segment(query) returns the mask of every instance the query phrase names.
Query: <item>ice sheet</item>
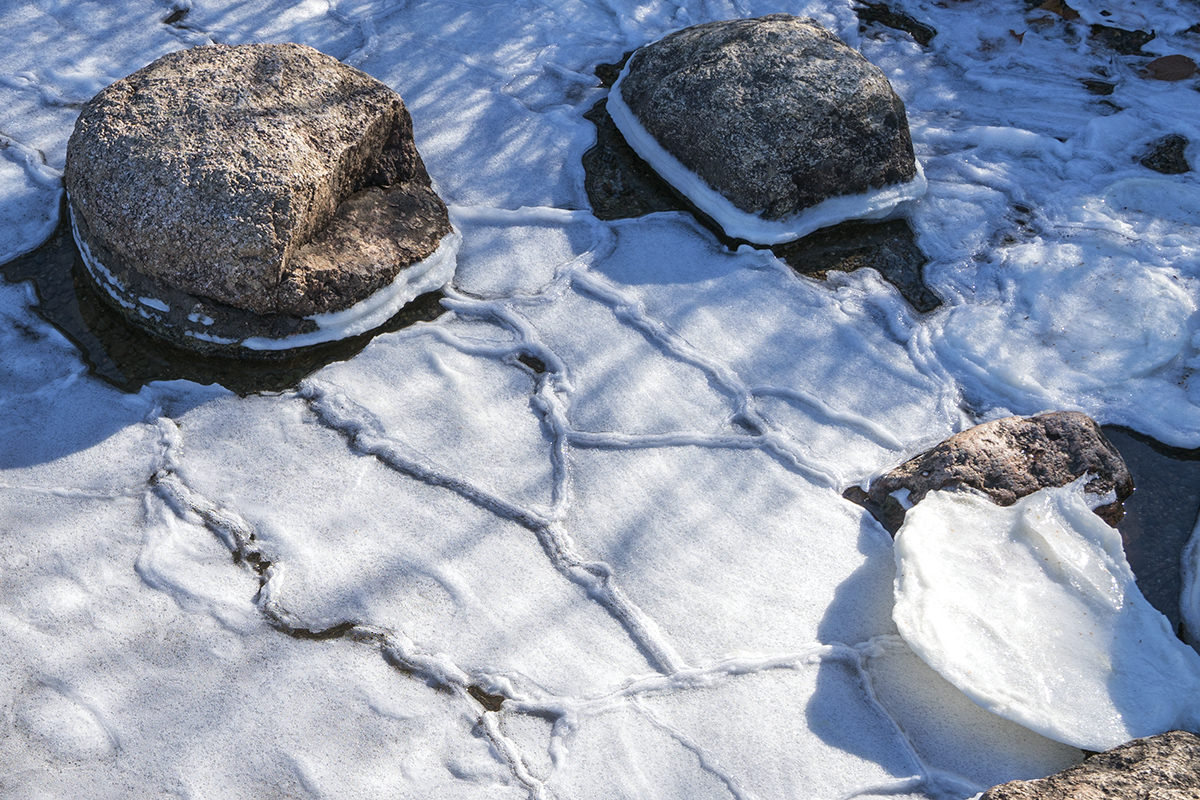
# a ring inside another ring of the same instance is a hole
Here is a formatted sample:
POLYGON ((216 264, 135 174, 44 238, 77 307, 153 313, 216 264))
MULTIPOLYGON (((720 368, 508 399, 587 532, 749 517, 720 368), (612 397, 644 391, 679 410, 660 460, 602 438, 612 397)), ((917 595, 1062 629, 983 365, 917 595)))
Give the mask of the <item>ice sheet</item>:
POLYGON ((885 533, 838 493, 984 417, 1061 405, 1186 446, 1200 445, 1196 374, 1200 186, 1195 173, 1161 176, 1136 163, 1149 141, 1173 132, 1200 142, 1194 87, 1142 78, 1143 56, 1121 56, 1088 37, 1092 12, 1158 32, 1146 52, 1199 55, 1191 17, 1162 0, 1105 7, 1081 0, 1078 23, 1014 1, 989 6, 896 0, 891 5, 938 29, 928 49, 879 24, 860 29, 851 2, 608 0, 478 2, 82 3, 40 1, 0 9, 0 121, 0 258, 28 250, 56 219, 63 152, 79 105, 100 87, 172 49, 205 42, 302 41, 347 60, 400 90, 413 115, 417 144, 464 237, 459 271, 440 319, 377 339, 356 357, 318 372, 296 391, 245 398, 183 382, 159 383, 129 397, 93 379, 71 344, 34 314, 31 287, 0 284, 0 625, 12 653, 0 665, 2 791, 15 796, 138 796, 162 789, 205 796, 585 797, 589 795, 968 798, 992 781, 1046 774, 1074 759, 1072 752, 978 709, 897 644, 889 612, 894 566, 885 533), (813 16, 882 67, 906 103, 929 192, 908 212, 944 309, 920 316, 870 271, 815 283, 758 250, 728 251, 683 213, 606 223, 590 215, 579 158, 595 134, 581 114, 604 96, 593 68, 684 25, 783 10, 813 16), (1082 79, 1112 83, 1112 95, 1089 94, 1082 79))
POLYGON ((1131 739, 1179 728, 1195 730, 1200 726, 1200 656, 1176 637, 1165 618, 1143 598, 1125 559, 1119 534, 1094 515, 1083 497, 1082 480, 1063 488, 1041 490, 1003 509, 983 497, 963 492, 934 492, 908 513, 896 537, 895 621, 903 638, 925 662, 982 707, 1048 737, 1084 749, 1103 751, 1131 739))

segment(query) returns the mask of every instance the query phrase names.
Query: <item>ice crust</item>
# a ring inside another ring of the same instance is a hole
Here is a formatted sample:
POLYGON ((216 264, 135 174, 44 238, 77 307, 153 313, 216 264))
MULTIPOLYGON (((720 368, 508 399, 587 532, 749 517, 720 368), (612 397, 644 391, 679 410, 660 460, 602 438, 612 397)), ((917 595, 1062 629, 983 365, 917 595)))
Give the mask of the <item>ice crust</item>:
POLYGON ((982 707, 1052 739, 1084 749, 1104 751, 1132 739, 1178 729, 1200 729, 1200 656, 1176 637, 1165 617, 1143 598, 1123 553, 1120 535, 1091 512, 1080 480, 1066 487, 1042 490, 1002 509, 975 493, 935 491, 909 512, 895 538, 896 577, 894 619, 903 638, 923 660, 982 707))
POLYGON ((908 181, 861 193, 831 197, 788 218, 773 220, 738 208, 668 151, 643 126, 621 96, 621 85, 635 59, 631 57, 612 87, 606 105, 609 114, 629 146, 666 181, 718 224, 729 237, 767 245, 797 240, 816 230, 849 220, 880 219, 899 214, 901 205, 918 199, 926 192, 927 182, 919 160, 916 164, 916 176, 908 181))
MULTIPOLYGON (((1087 28, 1015 1, 990 7, 908 0, 890 4, 939 30, 927 51, 899 32, 873 25, 861 33, 850 0, 780 5, 753 0, 373 4, 369 2, 232 4, 194 0, 172 25, 162 3, 39 1, 0 7, 0 123, 0 258, 25 253, 52 229, 62 195, 57 175, 78 106, 103 86, 171 50, 206 42, 295 41, 317 46, 390 84, 412 110, 417 142, 463 239, 442 317, 383 337, 285 392, 247 397, 186 382, 158 382, 127 396, 92 377, 72 344, 35 314, 32 288, 0 282, 0 677, 0 795, 19 797, 107 796, 562 798, 967 798, 1002 780, 1050 774, 1082 754, 981 708, 917 657, 892 623, 894 556, 887 534, 839 493, 976 421, 1009 413, 1072 407, 1186 447, 1200 446, 1197 173, 1163 177, 1136 164, 1145 142, 1172 132, 1200 142, 1200 116, 1191 87, 1141 78, 1142 57, 1118 56, 1087 39, 1087 28), (815 17, 882 68, 905 101, 929 191, 908 212, 943 308, 919 316, 877 275, 865 271, 815 283, 760 250, 729 251, 686 214, 602 223, 589 212, 579 158, 595 135, 582 113, 604 97, 593 68, 684 25, 785 10, 815 17), (1082 78, 1114 82, 1109 98, 1087 94, 1082 78)), ((1137 0, 1110 11, 1157 35, 1146 51, 1200 56, 1189 18, 1165 0, 1137 0)), ((1184 605, 1195 636, 1198 565, 1193 545, 1184 605)), ((1030 653, 1046 652, 1056 637, 1029 628, 1030 653)), ((1078 2, 1084 24, 1110 6, 1078 2)), ((1131 734, 1143 716, 1106 722, 1131 734)))

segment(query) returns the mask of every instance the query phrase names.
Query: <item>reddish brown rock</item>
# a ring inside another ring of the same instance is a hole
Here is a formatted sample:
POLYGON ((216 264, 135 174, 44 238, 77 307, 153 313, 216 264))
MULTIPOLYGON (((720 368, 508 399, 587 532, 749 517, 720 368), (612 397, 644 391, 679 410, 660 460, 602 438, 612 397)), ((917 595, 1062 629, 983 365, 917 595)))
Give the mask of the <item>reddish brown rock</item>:
POLYGON ((1006 417, 961 432, 899 466, 872 482, 868 491, 852 486, 844 495, 867 508, 893 535, 903 522, 906 508, 919 502, 930 491, 963 486, 983 492, 999 505, 1007 505, 1042 488, 1064 486, 1087 472, 1093 476, 1086 485, 1087 492, 1103 497, 1113 491, 1117 500, 1095 508, 1097 514, 1115 528, 1124 513, 1122 503, 1133 490, 1133 481, 1123 460, 1092 418, 1078 412, 1054 412, 1032 417, 1006 417))

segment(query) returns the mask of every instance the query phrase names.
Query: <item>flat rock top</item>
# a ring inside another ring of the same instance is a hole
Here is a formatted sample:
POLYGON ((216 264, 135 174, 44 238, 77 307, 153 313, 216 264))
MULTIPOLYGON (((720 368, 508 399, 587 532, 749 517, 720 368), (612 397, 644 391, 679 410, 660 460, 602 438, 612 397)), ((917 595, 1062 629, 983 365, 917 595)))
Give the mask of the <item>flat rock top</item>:
MULTIPOLYGON (((291 44, 198 47, 169 54, 103 90, 84 107, 69 142, 65 180, 73 203, 89 231, 117 262, 183 290, 253 311, 303 314, 336 309, 362 299, 314 281, 311 296, 299 296, 287 274, 292 256, 331 223, 345 199, 366 188, 414 185, 419 196, 429 178, 411 140, 411 122, 399 96, 381 82, 307 46, 291 44)), ((428 256, 447 227, 444 207, 435 195, 415 202, 420 236, 400 261, 428 256)), ((350 281, 369 290, 391 279, 403 264, 363 264, 361 268, 382 273, 377 279, 350 281)))
POLYGON ((916 170, 904 107, 881 71, 813 20, 777 14, 758 18, 709 23, 681 30, 636 51, 620 86, 621 98, 660 145, 742 210, 769 219, 786 218, 829 197, 862 192, 914 179, 916 170))
POLYGON ((1120 504, 1133 490, 1133 480, 1119 452, 1106 439, 1096 422, 1083 413, 1062 411, 1027 417, 1008 417, 985 423, 955 434, 929 450, 901 464, 871 483, 870 491, 852 498, 866 506, 893 535, 904 519, 904 509, 892 493, 906 491, 908 504, 918 504, 928 492, 951 487, 969 487, 984 493, 999 505, 1011 505, 1018 499, 1046 487, 1063 486, 1087 472, 1092 475, 1085 488, 1095 496, 1115 492, 1116 501, 1095 510, 1114 528, 1124 512, 1120 504))

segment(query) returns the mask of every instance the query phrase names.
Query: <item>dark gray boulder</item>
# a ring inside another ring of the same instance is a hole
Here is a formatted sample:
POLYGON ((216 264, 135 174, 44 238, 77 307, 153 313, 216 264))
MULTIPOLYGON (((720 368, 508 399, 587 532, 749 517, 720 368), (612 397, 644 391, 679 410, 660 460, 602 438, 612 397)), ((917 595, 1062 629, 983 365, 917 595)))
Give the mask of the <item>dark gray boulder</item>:
POLYGON ((295 44, 213 45, 172 53, 104 89, 84 106, 68 144, 65 178, 77 238, 93 277, 128 318, 180 344, 213 350, 252 337, 276 339, 317 331, 310 317, 346 310, 391 285, 401 271, 432 258, 451 230, 445 205, 435 192, 413 141, 411 119, 400 97, 386 85, 311 48, 295 44))
POLYGON ((1163 174, 1182 174, 1190 171, 1191 167, 1186 158, 1186 150, 1190 143, 1185 136, 1178 134, 1169 134, 1149 143, 1146 150, 1138 160, 1141 165, 1163 174))
POLYGON ((985 423, 959 433, 874 480, 867 491, 852 486, 844 495, 867 508, 891 534, 895 534, 904 520, 906 509, 921 501, 928 492, 946 488, 965 487, 982 492, 999 505, 1006 506, 1042 488, 1064 486, 1087 472, 1093 475, 1085 486, 1087 492, 1102 497, 1114 492, 1116 500, 1095 508, 1096 513, 1114 528, 1124 514, 1122 502, 1133 492, 1133 480, 1120 454, 1106 438, 1096 422, 1080 412, 1053 412, 1031 417, 1008 417, 985 423))
MULTIPOLYGON (((638 143, 647 133, 662 149, 740 211, 770 222, 791 220, 831 198, 852 196, 912 183, 914 196, 925 186, 916 166, 904 106, 881 71, 813 20, 775 14, 759 18, 714 22, 680 30, 634 52, 609 99, 609 111, 630 144, 677 188, 734 236, 769 244, 787 239, 761 240, 734 230, 657 162, 653 152, 638 143)), ((861 209, 861 213, 821 222, 820 227, 858 216, 880 216, 879 210, 861 209)))
POLYGON ((980 800, 1195 800, 1200 797, 1200 737, 1183 731, 1173 731, 1153 736, 1134 740, 1111 750, 1091 756, 1081 763, 1044 779, 1011 782, 994 787, 983 793, 980 800))

